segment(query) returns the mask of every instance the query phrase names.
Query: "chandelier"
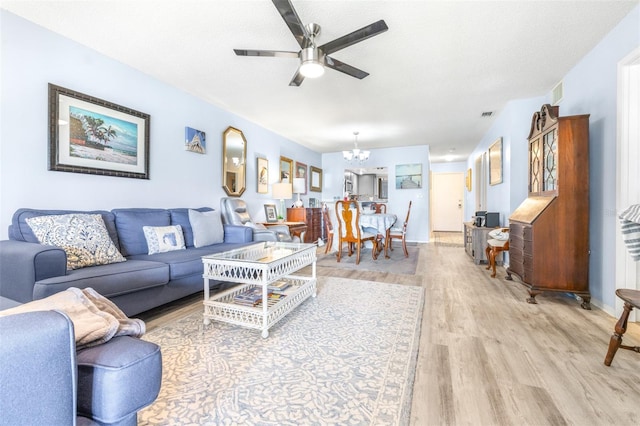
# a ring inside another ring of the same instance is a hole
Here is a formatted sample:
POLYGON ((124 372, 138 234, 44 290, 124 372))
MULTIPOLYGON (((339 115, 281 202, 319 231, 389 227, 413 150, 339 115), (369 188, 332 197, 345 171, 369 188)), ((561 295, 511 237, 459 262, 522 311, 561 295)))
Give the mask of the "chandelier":
POLYGON ((353 133, 355 137, 354 145, 354 149, 350 151, 343 151, 343 156, 344 160, 350 162, 350 163, 357 162, 361 164, 369 159, 370 151, 365 150, 363 151, 358 148, 358 138, 359 132, 355 131, 353 133))

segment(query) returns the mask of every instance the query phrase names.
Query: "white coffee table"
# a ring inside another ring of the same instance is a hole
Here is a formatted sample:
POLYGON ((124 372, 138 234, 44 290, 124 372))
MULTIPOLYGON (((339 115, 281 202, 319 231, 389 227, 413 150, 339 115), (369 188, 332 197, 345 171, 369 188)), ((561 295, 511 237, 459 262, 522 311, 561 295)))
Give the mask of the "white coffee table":
POLYGON ((204 325, 210 324, 210 319, 262 330, 262 338, 267 338, 271 327, 308 298, 316 295, 316 244, 272 242, 261 242, 237 249, 202 257, 204 268, 204 325), (262 300, 268 300, 268 303, 261 303, 255 306, 247 306, 234 303, 235 296, 249 288, 258 286, 262 288, 262 300), (286 297, 274 301, 268 299, 268 285, 280 280, 287 281, 291 286, 285 290, 286 297), (210 297, 209 286, 210 280, 238 283, 238 285, 210 297), (312 265, 312 276, 291 275, 308 265, 312 265))

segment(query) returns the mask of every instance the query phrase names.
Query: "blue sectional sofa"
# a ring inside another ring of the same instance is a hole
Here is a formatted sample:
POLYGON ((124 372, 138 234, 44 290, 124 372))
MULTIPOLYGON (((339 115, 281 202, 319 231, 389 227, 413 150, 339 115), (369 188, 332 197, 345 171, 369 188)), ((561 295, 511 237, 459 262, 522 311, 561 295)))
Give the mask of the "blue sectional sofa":
MULTIPOLYGON (((246 245, 253 241, 252 228, 242 226, 224 224, 224 239, 222 243, 199 247, 194 247, 194 236, 187 208, 164 209, 128 208, 109 211, 84 211, 20 209, 14 213, 9 230, 9 240, 0 241, 0 296, 22 303, 43 298, 71 287, 83 288, 90 287, 112 300, 128 317, 203 290, 201 256, 228 250, 246 245), (67 255, 64 250, 55 246, 40 244, 26 219, 41 216, 72 214, 101 214, 111 240, 127 261, 67 270, 67 255), (164 226, 181 225, 186 249, 159 253, 150 255, 142 226, 164 226)), ((210 207, 192 209, 201 212, 214 211, 210 207)))

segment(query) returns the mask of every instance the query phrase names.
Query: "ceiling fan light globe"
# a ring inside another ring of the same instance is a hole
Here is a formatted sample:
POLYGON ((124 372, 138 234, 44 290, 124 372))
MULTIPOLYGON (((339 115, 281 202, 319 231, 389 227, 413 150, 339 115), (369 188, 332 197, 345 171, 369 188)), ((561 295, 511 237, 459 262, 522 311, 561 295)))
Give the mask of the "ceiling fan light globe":
POLYGON ((312 61, 308 61, 302 63, 300 67, 300 73, 306 78, 316 78, 322 76, 324 73, 324 66, 317 62, 312 61))

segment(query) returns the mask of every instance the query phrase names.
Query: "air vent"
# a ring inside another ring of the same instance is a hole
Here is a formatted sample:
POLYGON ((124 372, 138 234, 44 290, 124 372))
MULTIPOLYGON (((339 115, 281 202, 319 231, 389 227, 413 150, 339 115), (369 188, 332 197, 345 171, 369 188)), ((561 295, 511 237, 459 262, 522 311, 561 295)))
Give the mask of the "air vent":
POLYGON ((492 111, 481 112, 481 117, 491 117, 493 113, 492 111))
POLYGON ((552 90, 552 99, 551 103, 552 105, 556 105, 560 103, 562 101, 563 97, 563 83, 561 80, 552 90))

